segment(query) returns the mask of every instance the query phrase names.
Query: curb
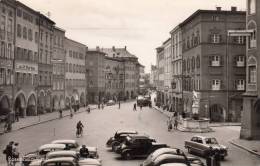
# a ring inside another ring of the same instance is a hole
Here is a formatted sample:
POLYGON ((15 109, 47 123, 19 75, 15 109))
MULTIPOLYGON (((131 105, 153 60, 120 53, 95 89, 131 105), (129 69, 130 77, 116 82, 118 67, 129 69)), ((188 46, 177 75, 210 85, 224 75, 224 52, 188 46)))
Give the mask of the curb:
POLYGON ((259 157, 260 157, 260 154, 246 147, 232 141, 229 141, 229 143, 237 147, 246 151, 259 157))
MULTIPOLYGON (((20 130, 34 126, 45 123, 56 120, 61 119, 65 117, 67 117, 71 115, 69 114, 67 115, 65 115, 61 118, 58 117, 51 119, 46 120, 39 122, 34 123, 20 127, 16 129, 12 130, 9 132, 8 133, 14 132, 20 130)), ((79 112, 75 114, 77 114, 85 112, 84 110, 83 111, 79 111, 79 112)), ((4 135, 5 133, 4 132, 0 132, 0 135, 4 135)), ((93 110, 97 108, 95 108, 90 109, 93 110)))

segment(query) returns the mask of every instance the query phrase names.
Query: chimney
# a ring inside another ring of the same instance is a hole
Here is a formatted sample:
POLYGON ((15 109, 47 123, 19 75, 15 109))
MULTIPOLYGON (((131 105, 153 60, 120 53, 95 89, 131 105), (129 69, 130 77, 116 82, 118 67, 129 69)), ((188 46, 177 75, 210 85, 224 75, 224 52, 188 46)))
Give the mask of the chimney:
POLYGON ((99 46, 96 46, 96 51, 100 51, 100 50, 99 46))
POLYGON ((221 7, 216 7, 217 12, 218 11, 221 11, 221 7))
POLYGON ((237 7, 232 6, 231 9, 232 13, 233 12, 237 11, 237 7))
POLYGON ((125 46, 125 50, 127 50, 127 46, 125 46))
POLYGON ((115 51, 115 46, 112 46, 112 50, 115 51))

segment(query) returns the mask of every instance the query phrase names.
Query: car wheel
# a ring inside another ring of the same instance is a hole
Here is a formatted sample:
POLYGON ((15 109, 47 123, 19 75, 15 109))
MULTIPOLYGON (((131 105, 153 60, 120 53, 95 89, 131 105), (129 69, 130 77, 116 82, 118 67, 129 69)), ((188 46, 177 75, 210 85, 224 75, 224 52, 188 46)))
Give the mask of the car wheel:
POLYGON ((128 160, 132 159, 132 157, 130 153, 128 152, 127 151, 124 155, 124 159, 128 160))

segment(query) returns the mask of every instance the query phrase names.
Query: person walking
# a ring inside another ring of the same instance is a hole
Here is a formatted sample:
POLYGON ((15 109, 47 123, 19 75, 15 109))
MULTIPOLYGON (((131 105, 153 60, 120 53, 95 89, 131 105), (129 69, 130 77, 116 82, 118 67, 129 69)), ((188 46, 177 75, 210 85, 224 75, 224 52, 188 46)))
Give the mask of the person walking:
POLYGON ((73 118, 73 112, 71 106, 70 109, 70 118, 73 118))
POLYGON ((8 143, 10 144, 8 144, 3 152, 6 156, 7 166, 10 166, 11 164, 11 163, 13 156, 13 146, 14 142, 12 141, 10 142, 8 143))
POLYGON ((142 110, 142 105, 140 105, 140 110, 142 110))
POLYGON ((62 110, 60 108, 59 113, 59 118, 62 118, 62 110))
POLYGON ((18 122, 19 122, 19 109, 16 109, 15 114, 15 121, 18 122))
POLYGON ((104 103, 102 101, 101 107, 103 111, 104 108, 104 103))
POLYGON ((118 105, 119 103, 118 107, 119 105, 119 110, 120 108, 120 99, 118 105))
POLYGON ((177 130, 178 128, 178 121, 177 117, 174 117, 174 129, 177 130))
POLYGON ((170 116, 167 121, 168 131, 171 131, 172 129, 172 118, 170 116))
POLYGON ((133 110, 134 111, 136 111, 136 103, 134 103, 133 110))

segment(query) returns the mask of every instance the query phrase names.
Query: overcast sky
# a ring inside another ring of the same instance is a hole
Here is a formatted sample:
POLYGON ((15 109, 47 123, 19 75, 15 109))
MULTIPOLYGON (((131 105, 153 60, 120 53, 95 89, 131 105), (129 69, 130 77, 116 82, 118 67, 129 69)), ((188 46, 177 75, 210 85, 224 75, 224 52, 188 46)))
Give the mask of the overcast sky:
POLYGON ((90 48, 95 48, 96 46, 105 47, 122 47, 127 46, 128 50, 139 58, 139 62, 146 66, 146 72, 150 72, 150 65, 155 64, 156 58, 155 48, 161 45, 163 41, 170 37, 168 32, 171 30, 177 25, 198 9, 215 9, 216 6, 220 6, 225 10, 230 10, 230 6, 237 6, 239 10, 246 10, 246 0, 19 0, 30 7, 43 13, 51 12, 51 19, 56 22, 56 25, 66 30, 66 36, 72 39, 85 44, 90 48))

